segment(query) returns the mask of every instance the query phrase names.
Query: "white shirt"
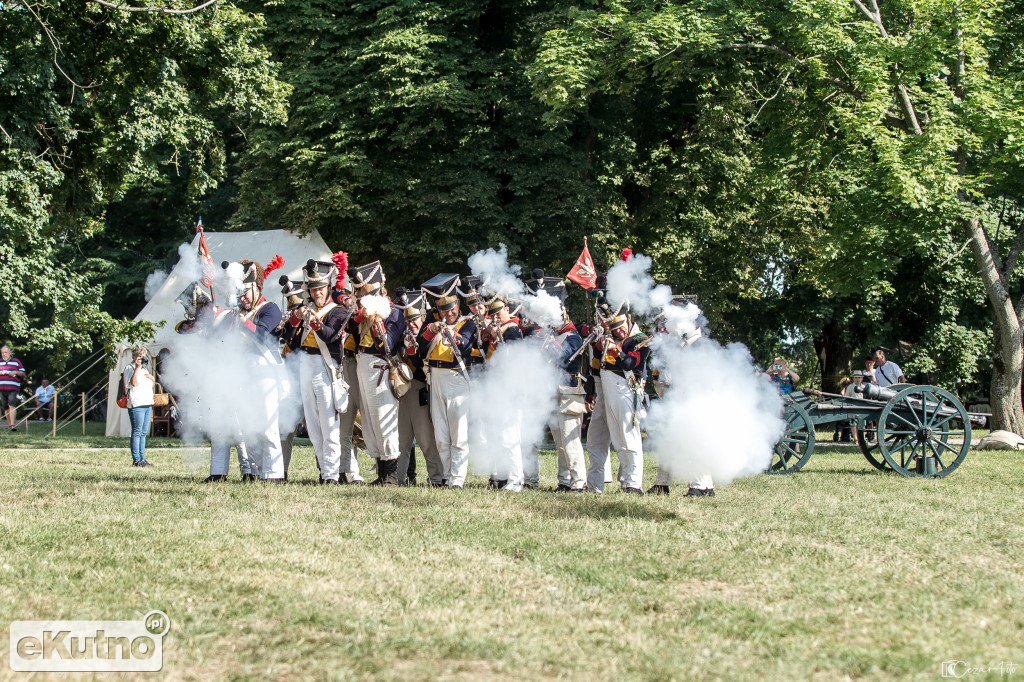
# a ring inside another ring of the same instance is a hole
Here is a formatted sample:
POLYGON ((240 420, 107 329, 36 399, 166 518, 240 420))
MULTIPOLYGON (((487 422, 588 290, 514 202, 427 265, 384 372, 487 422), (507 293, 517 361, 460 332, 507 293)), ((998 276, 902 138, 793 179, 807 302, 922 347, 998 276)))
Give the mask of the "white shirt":
POLYGON ((152 377, 146 368, 141 368, 142 372, 139 377, 134 387, 130 384, 135 371, 135 365, 133 363, 126 366, 123 374, 128 400, 128 408, 139 407, 152 406, 154 402, 154 382, 152 377))
POLYGON ((883 365, 876 366, 874 373, 875 379, 877 383, 880 387, 884 387, 898 383, 899 377, 903 375, 901 368, 892 361, 888 361, 883 365))

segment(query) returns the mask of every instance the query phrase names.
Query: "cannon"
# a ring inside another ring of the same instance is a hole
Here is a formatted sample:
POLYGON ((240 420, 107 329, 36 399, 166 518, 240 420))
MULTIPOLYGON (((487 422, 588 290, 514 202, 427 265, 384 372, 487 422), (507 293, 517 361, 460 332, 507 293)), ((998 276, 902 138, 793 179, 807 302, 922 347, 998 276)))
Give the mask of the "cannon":
POLYGON ((865 383, 860 389, 860 395, 853 397, 807 389, 784 396, 786 431, 776 446, 768 473, 789 474, 804 468, 814 451, 816 426, 856 420, 858 424, 858 444, 864 456, 872 466, 881 471, 892 470, 904 476, 933 478, 948 476, 964 461, 971 444, 971 423, 984 425, 984 415, 970 415, 955 395, 936 386, 899 384, 884 388, 865 383))

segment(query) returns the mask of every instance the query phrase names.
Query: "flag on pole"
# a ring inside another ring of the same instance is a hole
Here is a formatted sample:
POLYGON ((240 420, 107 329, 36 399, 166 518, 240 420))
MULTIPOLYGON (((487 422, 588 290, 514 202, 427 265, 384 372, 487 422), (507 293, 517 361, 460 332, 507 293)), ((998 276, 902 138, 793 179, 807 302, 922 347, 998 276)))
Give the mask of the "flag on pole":
POLYGON ((590 255, 587 243, 587 238, 585 237, 583 251, 570 271, 567 275, 567 278, 576 283, 586 290, 589 291, 596 288, 597 284, 597 273, 590 255))
POLYGON ((200 216, 197 226, 196 231, 200 236, 198 247, 198 255, 202 270, 201 283, 208 288, 212 287, 215 277, 215 271, 212 256, 205 242, 205 234, 203 230, 202 221, 200 216))

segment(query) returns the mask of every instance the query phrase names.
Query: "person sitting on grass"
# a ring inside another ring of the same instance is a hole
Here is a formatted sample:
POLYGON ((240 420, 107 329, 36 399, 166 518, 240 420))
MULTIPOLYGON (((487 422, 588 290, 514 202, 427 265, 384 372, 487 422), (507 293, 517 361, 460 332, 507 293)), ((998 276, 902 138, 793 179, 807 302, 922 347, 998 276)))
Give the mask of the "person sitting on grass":
POLYGON ((49 380, 45 377, 41 379, 40 386, 37 387, 34 394, 35 405, 39 420, 51 421, 53 417, 53 413, 55 394, 55 388, 49 384, 49 380))

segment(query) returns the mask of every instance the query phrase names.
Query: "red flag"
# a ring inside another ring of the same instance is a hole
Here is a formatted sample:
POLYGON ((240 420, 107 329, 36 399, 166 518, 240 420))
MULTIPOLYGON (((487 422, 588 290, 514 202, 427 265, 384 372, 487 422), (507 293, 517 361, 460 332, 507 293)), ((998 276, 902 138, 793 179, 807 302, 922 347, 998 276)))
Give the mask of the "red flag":
POLYGON ((585 238, 585 242, 583 251, 570 271, 567 275, 567 278, 576 283, 588 291, 596 288, 597 284, 597 275, 585 238))
POLYGON ((201 283, 208 288, 212 287, 215 277, 215 271, 212 256, 205 242, 205 234, 203 230, 201 217, 197 225, 196 231, 200 236, 198 247, 198 255, 202 269, 201 283))

